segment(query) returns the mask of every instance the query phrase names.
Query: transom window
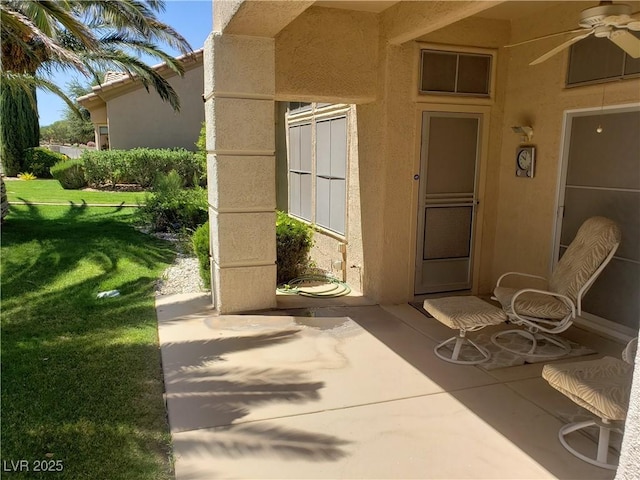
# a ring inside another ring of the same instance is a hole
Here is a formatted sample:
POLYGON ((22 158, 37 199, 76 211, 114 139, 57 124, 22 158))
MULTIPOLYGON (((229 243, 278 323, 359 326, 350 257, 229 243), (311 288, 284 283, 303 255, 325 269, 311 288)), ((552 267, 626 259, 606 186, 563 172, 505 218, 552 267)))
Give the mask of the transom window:
MULTIPOLYGON (((571 46, 567 76, 567 86, 604 82, 640 76, 640 59, 634 59, 607 38, 598 38, 594 36, 590 36, 571 46)), ((640 38, 640 32, 630 32, 634 34, 640 38)))
POLYGON ((427 94, 440 94, 478 96, 488 97, 490 93, 491 65, 492 56, 488 54, 479 54, 425 49, 421 51, 421 67, 420 92, 427 94))

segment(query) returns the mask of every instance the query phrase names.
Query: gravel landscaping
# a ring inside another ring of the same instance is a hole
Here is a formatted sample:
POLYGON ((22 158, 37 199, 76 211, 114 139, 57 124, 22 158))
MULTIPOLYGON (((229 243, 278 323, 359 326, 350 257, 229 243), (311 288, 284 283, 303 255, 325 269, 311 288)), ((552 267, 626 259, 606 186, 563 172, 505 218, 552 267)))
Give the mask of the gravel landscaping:
POLYGON ((162 276, 156 285, 156 295, 164 295, 203 292, 208 290, 203 284, 199 272, 199 265, 197 257, 192 252, 186 253, 183 245, 184 239, 177 234, 167 233, 149 233, 157 237, 174 243, 178 252, 174 263, 164 271, 162 276))

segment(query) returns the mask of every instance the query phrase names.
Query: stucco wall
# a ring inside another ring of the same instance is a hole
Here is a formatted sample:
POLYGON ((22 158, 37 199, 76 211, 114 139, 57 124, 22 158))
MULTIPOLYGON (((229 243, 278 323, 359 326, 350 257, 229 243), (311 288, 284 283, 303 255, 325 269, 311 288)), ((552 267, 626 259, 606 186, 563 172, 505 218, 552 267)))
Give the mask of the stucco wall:
MULTIPOLYGON (((507 49, 503 45, 575 27, 580 10, 593 5, 588 2, 560 2, 549 10, 511 20, 475 17, 468 18, 418 38, 417 42, 494 50, 496 65, 493 99, 489 102, 450 97, 430 98, 417 95, 419 48, 414 40, 397 45, 388 43, 389 22, 397 9, 392 8, 379 15, 311 6, 276 36, 276 98, 285 100, 357 103, 359 190, 362 243, 364 293, 381 302, 403 302, 412 297, 417 216, 417 182, 413 179, 420 162, 420 110, 447 106, 467 111, 469 106, 485 107, 487 135, 484 152, 482 196, 481 249, 476 250, 474 292, 489 293, 499 275, 506 270, 522 270, 545 275, 551 266, 564 110, 601 106, 603 85, 564 88, 568 51, 564 52, 535 67, 527 64, 557 44, 559 39, 553 38, 507 49), (533 179, 516 178, 514 172, 514 152, 522 139, 511 131, 511 126, 525 124, 534 126, 533 143, 538 147, 536 174, 533 179)), ((640 102, 640 79, 606 83, 604 105, 640 102)))
POLYGON ((374 100, 376 93, 376 75, 378 26, 376 16, 371 13, 313 7, 308 9, 278 34, 276 38, 276 94, 278 100, 318 101, 332 103, 357 103, 374 100))
POLYGON ((194 151, 204 117, 204 104, 202 100, 204 76, 203 67, 200 66, 186 72, 184 77, 173 76, 168 80, 180 97, 181 107, 180 112, 174 112, 170 105, 162 100, 152 89, 148 93, 144 88, 140 88, 107 101, 110 143, 111 149, 126 149, 138 147, 168 148, 179 147, 194 151))
MULTIPOLYGON (((568 57, 565 51, 536 66, 527 66, 531 61, 557 45, 557 40, 549 39, 501 51, 501 55, 510 57, 504 111, 499 180, 495 188, 499 191, 494 249, 493 278, 508 270, 527 271, 536 274, 547 275, 552 255, 557 199, 557 190, 560 176, 563 115, 566 110, 601 107, 604 93, 604 106, 640 102, 640 79, 635 79, 596 85, 564 88, 568 57), (536 174, 533 179, 516 178, 514 172, 514 152, 520 141, 519 136, 510 132, 510 125, 533 125, 534 131, 533 143, 537 146, 536 174), (521 253, 526 248, 526 256, 521 253)), ((573 28, 580 9, 593 5, 580 2, 567 2, 538 15, 513 21, 513 42, 573 28)))
MULTIPOLYGON (((420 166, 420 148, 421 110, 449 110, 487 112, 484 127, 488 130, 485 151, 486 160, 481 178, 487 182, 481 189, 480 207, 482 211, 482 247, 476 253, 477 274, 473 289, 483 294, 491 289, 493 235, 496 219, 497 192, 496 188, 502 132, 502 110, 505 97, 501 89, 506 81, 508 61, 497 58, 494 99, 488 102, 462 98, 425 96, 417 95, 419 47, 413 42, 391 47, 381 40, 379 74, 384 102, 359 107, 361 173, 363 161, 373 162, 373 170, 366 170, 367 180, 361 178, 361 192, 369 187, 375 191, 362 203, 364 245, 369 244, 378 269, 370 284, 382 302, 402 302, 413 298, 414 264, 416 243, 417 209, 419 182, 413 179, 420 166), (374 237, 368 242, 369 228, 375 228, 383 236, 378 240, 374 237), (376 111, 371 115, 360 115, 360 111, 376 111)), ((453 25, 447 29, 419 38, 420 42, 433 44, 474 46, 489 49, 496 48, 508 41, 509 27, 507 22, 482 19, 469 19, 453 25)), ((371 269, 368 261, 365 268, 371 269)))

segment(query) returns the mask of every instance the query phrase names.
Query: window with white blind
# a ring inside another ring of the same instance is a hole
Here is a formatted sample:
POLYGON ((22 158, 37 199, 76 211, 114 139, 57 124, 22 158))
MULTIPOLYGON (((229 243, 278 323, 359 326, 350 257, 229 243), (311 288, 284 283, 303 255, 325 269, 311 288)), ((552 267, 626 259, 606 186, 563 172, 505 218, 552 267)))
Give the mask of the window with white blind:
POLYGON ((312 182, 312 147, 311 124, 303 124, 289 127, 289 213, 309 221, 312 220, 311 190, 312 182))
POLYGON ((311 114, 310 123, 293 124, 288 126, 289 142, 289 213, 304 220, 340 235, 345 235, 346 229, 347 120, 343 114, 339 116, 318 120, 311 114))
POLYGON ((346 161, 347 157, 346 134, 346 118, 342 117, 318 122, 316 126, 316 214, 315 223, 337 233, 344 234, 345 230, 346 184, 346 161))

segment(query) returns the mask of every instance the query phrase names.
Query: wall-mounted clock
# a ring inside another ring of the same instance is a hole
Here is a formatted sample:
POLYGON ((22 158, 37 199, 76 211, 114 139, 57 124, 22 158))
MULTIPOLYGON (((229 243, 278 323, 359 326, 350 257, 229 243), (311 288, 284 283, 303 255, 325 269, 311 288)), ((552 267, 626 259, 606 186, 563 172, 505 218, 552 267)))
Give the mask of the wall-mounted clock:
POLYGON ((531 178, 534 176, 535 158, 535 146, 528 145, 528 146, 523 145, 518 147, 516 151, 516 176, 521 177, 531 178))

